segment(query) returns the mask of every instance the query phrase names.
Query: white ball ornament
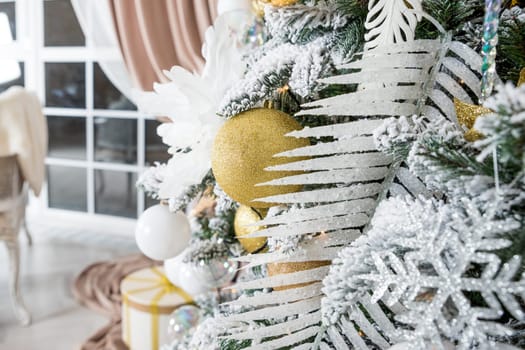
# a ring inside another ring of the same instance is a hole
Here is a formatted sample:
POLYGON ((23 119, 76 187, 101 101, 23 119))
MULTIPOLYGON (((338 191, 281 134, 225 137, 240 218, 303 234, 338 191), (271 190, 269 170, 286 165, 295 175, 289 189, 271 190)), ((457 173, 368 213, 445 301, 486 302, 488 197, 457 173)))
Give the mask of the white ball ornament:
POLYGON ((227 258, 222 259, 212 260, 206 263, 198 264, 194 264, 190 262, 184 262, 184 257, 187 251, 183 251, 182 253, 175 257, 164 261, 164 267, 166 275, 170 282, 178 286, 188 293, 193 297, 210 291, 216 288, 221 287, 228 283, 235 277, 237 270, 237 263, 231 262, 227 258))
POLYGON ((151 207, 142 213, 137 222, 135 234, 136 242, 140 250, 147 256, 155 260, 165 260, 176 256, 186 248, 191 238, 191 233, 189 221, 184 213, 180 212, 173 213, 169 211, 168 206, 159 204, 151 207))
POLYGON ((211 289, 196 272, 194 265, 190 263, 185 263, 182 260, 178 266, 178 275, 177 279, 180 287, 194 297, 204 293, 208 293, 211 289))
MULTIPOLYGON (((168 279, 173 285, 178 286, 180 287, 179 280, 179 274, 180 276, 179 268, 182 263, 183 265, 183 260, 184 254, 181 253, 175 257, 168 259, 164 261, 164 268, 165 274, 168 279)), ((187 292, 189 291, 184 290, 187 292)))
POLYGON ((181 288, 193 297, 207 292, 211 289, 194 275, 193 265, 183 261, 186 252, 183 252, 175 257, 164 261, 164 268, 166 276, 171 283, 181 288))

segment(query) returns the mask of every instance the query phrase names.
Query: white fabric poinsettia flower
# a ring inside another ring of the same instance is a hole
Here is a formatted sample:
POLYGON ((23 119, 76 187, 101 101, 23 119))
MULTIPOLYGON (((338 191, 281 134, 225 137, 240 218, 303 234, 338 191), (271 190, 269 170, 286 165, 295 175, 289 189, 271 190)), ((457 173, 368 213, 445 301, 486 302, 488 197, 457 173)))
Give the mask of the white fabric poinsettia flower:
POLYGON ((163 84, 159 83, 154 85, 154 92, 141 93, 137 98, 139 108, 145 113, 167 117, 173 122, 160 125, 157 131, 162 138, 164 143, 170 146, 168 152, 173 155, 166 166, 164 179, 159 188, 159 197, 163 199, 179 197, 189 186, 200 183, 211 167, 211 150, 216 133, 225 120, 216 114, 219 105, 227 90, 233 86, 243 75, 246 67, 241 58, 241 54, 236 46, 237 41, 227 21, 219 17, 213 27, 208 28, 205 34, 205 42, 203 46, 203 55, 206 61, 202 74, 192 73, 181 67, 175 66, 169 71, 164 72, 171 82, 163 84))

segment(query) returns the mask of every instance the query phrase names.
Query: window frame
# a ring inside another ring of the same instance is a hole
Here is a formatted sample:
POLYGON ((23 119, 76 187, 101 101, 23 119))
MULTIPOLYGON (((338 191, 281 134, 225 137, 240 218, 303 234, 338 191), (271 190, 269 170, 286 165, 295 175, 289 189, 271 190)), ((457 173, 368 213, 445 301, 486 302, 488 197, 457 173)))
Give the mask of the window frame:
MULTIPOLYGON (((47 182, 38 200, 33 197, 30 201, 34 211, 46 214, 56 214, 62 217, 95 217, 104 221, 123 222, 134 223, 136 219, 127 218, 95 213, 95 171, 99 169, 135 173, 138 177, 148 166, 146 162, 146 121, 156 118, 136 111, 94 109, 94 65, 98 60, 114 56, 114 52, 109 51, 95 52, 93 44, 89 38, 85 37, 85 46, 66 46, 44 47, 44 4, 45 0, 0 0, 0 2, 15 2, 17 37, 15 42, 7 47, 0 47, 0 58, 15 58, 20 62, 24 62, 25 76, 24 84, 27 89, 35 92, 43 105, 43 112, 45 116, 68 117, 84 117, 86 122, 86 160, 76 160, 48 157, 45 162, 46 167, 56 165, 86 169, 87 212, 73 212, 66 210, 49 207, 47 182), (107 162, 98 162, 94 160, 95 149, 94 140, 94 117, 99 117, 136 120, 137 126, 137 164, 123 164, 107 162), (85 74, 86 108, 72 108, 46 107, 45 64, 51 62, 81 62, 85 64, 85 74)), ((137 189, 137 217, 143 212, 145 204, 145 196, 142 190, 137 189)))

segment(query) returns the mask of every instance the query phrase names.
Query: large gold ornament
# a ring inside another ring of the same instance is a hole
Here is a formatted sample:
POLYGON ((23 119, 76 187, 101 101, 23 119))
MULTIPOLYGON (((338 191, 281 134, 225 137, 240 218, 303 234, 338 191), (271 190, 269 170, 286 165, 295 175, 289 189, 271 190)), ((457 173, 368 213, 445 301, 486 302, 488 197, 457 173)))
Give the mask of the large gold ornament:
POLYGON ((457 118, 459 124, 464 126, 468 129, 465 133, 464 136, 466 140, 472 142, 480 139, 484 136, 482 134, 473 128, 475 123, 476 119, 480 116, 492 113, 492 110, 489 109, 482 106, 466 103, 454 98, 454 102, 457 118))
POLYGON ((234 220, 234 228, 235 234, 243 248, 249 253, 253 253, 256 252, 266 245, 267 238, 265 237, 242 238, 242 236, 264 229, 266 226, 248 226, 263 219, 264 212, 266 212, 266 209, 259 209, 259 211, 247 206, 241 205, 236 212, 234 220))
POLYGON ((252 11, 257 17, 262 18, 264 17, 264 12, 265 2, 262 0, 252 0, 252 11))
MULTIPOLYGON (((289 262, 271 263, 267 264, 267 271, 269 276, 273 276, 308 270, 328 265, 332 262, 325 260, 315 260, 317 261, 293 262, 289 262)), ((274 287, 274 290, 284 290, 302 287, 313 283, 315 282, 309 282, 307 283, 302 283, 277 287, 274 287)))
POLYGON ((297 0, 261 0, 265 3, 268 3, 276 7, 281 7, 293 5, 297 3, 299 1, 297 0))
POLYGON ((291 158, 283 157, 274 157, 274 155, 285 151, 310 145, 309 140, 304 138, 286 137, 287 133, 301 128, 300 124, 287 114, 278 110, 262 108, 257 108, 239 114, 228 120, 218 132, 213 145, 211 161, 213 173, 218 184, 231 198, 240 203, 254 208, 268 208, 274 204, 254 201, 256 199, 281 194, 299 191, 302 187, 297 185, 275 186, 255 186, 259 184, 289 175, 299 174, 302 172, 278 171, 264 171, 267 167, 290 162, 291 158))

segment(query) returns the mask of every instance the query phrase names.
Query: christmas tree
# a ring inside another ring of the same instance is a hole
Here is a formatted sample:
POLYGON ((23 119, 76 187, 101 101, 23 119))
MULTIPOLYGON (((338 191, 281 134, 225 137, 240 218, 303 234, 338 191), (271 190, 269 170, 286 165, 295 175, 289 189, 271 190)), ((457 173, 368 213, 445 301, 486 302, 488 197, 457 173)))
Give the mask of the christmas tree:
POLYGON ((142 188, 174 210, 190 213, 192 237, 178 262, 211 268, 229 261, 214 287, 225 287, 218 293, 198 297, 203 317, 165 349, 511 349, 525 346, 525 281, 523 255, 525 251, 525 84, 525 5, 519 1, 439 0, 255 0, 255 15, 245 15, 242 25, 223 14, 207 33, 203 53, 207 61, 202 74, 193 74, 176 67, 166 73, 172 82, 155 86, 155 92, 142 96, 141 109, 173 120, 158 129, 173 156, 169 163, 151 168, 140 181, 142 188), (230 271, 239 263, 240 272, 236 277, 230 271))

